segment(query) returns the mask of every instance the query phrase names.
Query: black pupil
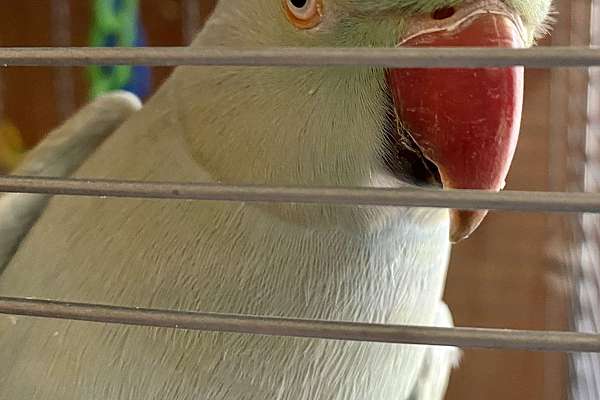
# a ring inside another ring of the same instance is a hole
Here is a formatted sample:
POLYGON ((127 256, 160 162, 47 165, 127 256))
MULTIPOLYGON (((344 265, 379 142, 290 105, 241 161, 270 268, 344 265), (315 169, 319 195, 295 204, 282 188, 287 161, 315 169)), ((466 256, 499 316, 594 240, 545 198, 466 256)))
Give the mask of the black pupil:
POLYGON ((290 0, 290 2, 294 7, 298 8, 302 8, 306 5, 309 0, 290 0))

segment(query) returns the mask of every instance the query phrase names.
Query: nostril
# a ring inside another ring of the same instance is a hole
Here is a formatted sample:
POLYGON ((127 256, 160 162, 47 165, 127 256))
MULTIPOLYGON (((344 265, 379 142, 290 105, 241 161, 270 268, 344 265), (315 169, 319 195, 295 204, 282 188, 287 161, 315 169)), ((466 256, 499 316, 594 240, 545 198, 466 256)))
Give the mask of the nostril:
POLYGON ((432 18, 436 20, 441 20, 446 19, 451 17, 455 14, 455 10, 454 7, 446 7, 435 10, 432 14, 432 18))

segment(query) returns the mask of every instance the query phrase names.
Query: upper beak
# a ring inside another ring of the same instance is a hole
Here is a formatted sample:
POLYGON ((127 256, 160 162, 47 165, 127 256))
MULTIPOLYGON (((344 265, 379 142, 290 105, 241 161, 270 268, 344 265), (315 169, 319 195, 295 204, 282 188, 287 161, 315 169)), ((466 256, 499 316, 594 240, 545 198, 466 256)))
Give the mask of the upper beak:
MULTIPOLYGON (((393 93, 395 106, 400 120, 424 155, 437 166, 444 188, 492 190, 497 191, 502 189, 516 148, 520 124, 523 99, 523 67, 506 68, 396 69, 388 71, 388 83, 393 93)), ((400 41, 400 46, 442 47, 446 46, 505 47, 515 48, 524 47, 524 29, 519 17, 509 10, 502 2, 493 0, 464 1, 459 7, 448 8, 415 18, 408 33, 400 41)), ((488 211, 451 210, 450 241, 456 242, 466 238, 476 229, 488 211)))

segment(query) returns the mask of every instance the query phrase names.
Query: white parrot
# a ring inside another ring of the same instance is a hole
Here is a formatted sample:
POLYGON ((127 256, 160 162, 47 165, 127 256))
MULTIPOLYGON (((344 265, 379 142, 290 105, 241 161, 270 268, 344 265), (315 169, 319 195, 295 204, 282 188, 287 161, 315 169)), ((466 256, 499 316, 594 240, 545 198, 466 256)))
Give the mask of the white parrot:
MULTIPOLYGON (((396 324, 452 326, 452 318, 442 299, 451 242, 468 236, 481 221, 485 213, 438 209, 269 204, 57 197, 50 200, 44 211, 46 197, 32 195, 19 205, 19 195, 6 195, 0 214, 19 208, 30 217, 2 231, 0 295, 141 307, 396 324)), ((142 109, 124 118, 137 108, 136 101, 121 94, 96 100, 115 109, 116 116, 97 132, 111 133, 105 141, 86 146, 87 130, 94 130, 100 114, 93 104, 72 119, 82 122, 82 130, 66 129, 85 150, 57 148, 47 160, 64 162, 68 166, 35 172, 79 177, 139 180, 304 185, 395 187, 422 185, 500 190, 516 145, 522 98, 522 68, 385 70, 377 68, 179 67, 142 109)), ((0 316, 0 399, 20 400, 119 399, 225 399, 442 400, 457 350, 452 348, 243 335, 0 316)), ((529 46, 543 28, 550 4, 548 0, 222 0, 191 47, 322 46, 529 46)))

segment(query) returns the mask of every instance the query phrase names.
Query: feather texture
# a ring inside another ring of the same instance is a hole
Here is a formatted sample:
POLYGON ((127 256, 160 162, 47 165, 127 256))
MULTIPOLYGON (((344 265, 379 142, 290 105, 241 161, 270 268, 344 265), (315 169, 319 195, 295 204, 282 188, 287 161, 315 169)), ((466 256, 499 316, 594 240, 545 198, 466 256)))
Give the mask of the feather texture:
MULTIPOLYGON (((414 325, 451 324, 451 317, 441 301, 449 255, 448 210, 304 205, 277 205, 128 199, 54 198, 22 243, 0 279, 0 294, 133 306, 414 325)), ((388 173, 380 156, 386 151, 383 131, 387 109, 386 84, 382 70, 363 68, 280 68, 184 67, 177 70, 154 97, 115 132, 73 174, 78 177, 167 181, 369 186, 406 186, 388 173)), ((404 400, 419 393, 418 399, 440 400, 456 351, 429 347, 191 332, 0 316, 0 399, 69 399, 254 400, 261 399, 404 400), (430 369, 443 359, 439 371, 430 369)), ((393 46, 412 13, 457 1, 328 0, 328 15, 317 29, 299 32, 286 21, 279 0, 223 0, 192 46, 393 46)))
MULTIPOLYGON (((98 145, 135 111, 141 107, 139 100, 132 94, 125 92, 114 92, 100 97, 82 109, 64 125, 49 133, 37 147, 28 153, 25 159, 12 171, 12 175, 48 177, 61 177, 68 176, 77 169, 88 156, 95 151, 98 145)), ((22 239, 43 211, 50 197, 45 195, 13 193, 0 196, 0 262, 0 273, 10 260, 22 239)))
MULTIPOLYGON (((448 252, 446 212, 396 209, 379 227, 370 231, 301 226, 255 205, 142 200, 54 198, 0 279, 1 294, 138 306, 375 322, 432 324, 443 288, 448 252)), ((418 372, 410 367, 425 355, 420 347, 185 332, 56 321, 1 317, 0 322, 0 347, 4 361, 0 369, 1 399, 139 398, 174 399, 330 398, 349 399, 406 397, 418 372)), ((179 94, 169 82, 156 97, 105 142, 76 175, 161 180, 207 180, 212 178, 190 158, 181 134, 180 121, 172 102, 179 94)))

